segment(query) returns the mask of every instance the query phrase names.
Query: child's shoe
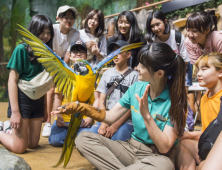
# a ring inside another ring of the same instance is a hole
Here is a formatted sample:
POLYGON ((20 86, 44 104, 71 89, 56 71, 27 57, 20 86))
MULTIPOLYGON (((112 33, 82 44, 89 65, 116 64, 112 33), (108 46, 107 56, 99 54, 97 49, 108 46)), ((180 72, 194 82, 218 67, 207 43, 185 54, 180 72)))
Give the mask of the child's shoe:
POLYGON ((8 120, 4 122, 4 132, 7 134, 12 134, 12 129, 10 125, 10 121, 8 120))
POLYGON ((51 133, 51 124, 49 123, 45 123, 45 125, 42 132, 42 136, 45 137, 49 137, 51 133))
POLYGON ((3 129, 4 124, 2 123, 4 122, 0 121, 0 133, 3 132, 4 132, 3 129))

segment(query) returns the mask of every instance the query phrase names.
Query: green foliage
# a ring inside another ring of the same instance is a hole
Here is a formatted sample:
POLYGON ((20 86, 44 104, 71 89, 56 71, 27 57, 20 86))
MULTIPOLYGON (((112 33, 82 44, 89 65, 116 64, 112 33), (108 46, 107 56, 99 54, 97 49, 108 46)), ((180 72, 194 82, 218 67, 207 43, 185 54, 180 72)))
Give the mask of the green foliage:
POLYGON ((170 18, 176 16, 180 16, 181 18, 185 18, 188 13, 191 13, 195 11, 199 11, 212 8, 216 8, 218 6, 222 4, 222 0, 214 0, 206 2, 205 2, 201 4, 196 5, 191 7, 184 8, 179 10, 173 11, 166 14, 166 18, 170 18))
POLYGON ((0 86, 6 86, 7 88, 7 84, 9 75, 9 70, 7 69, 5 73, 6 74, 0 75, 0 86))
POLYGON ((7 86, 8 84, 9 70, 7 70, 4 75, 1 75, 0 78, 0 102, 8 102, 8 98, 9 100, 8 95, 8 90, 7 92, 8 86, 7 86))
MULTIPOLYGON (((158 10, 162 10, 162 4, 160 4, 158 5, 153 7, 154 12, 155 11, 158 10)), ((159 2, 163 0, 157 0, 154 2, 159 2)))
POLYGON ((6 1, 2 0, 0 2, 0 17, 5 18, 10 18, 11 16, 12 1, 13 0, 4 0, 6 1))
POLYGON ((8 102, 9 100, 7 88, 4 88, 0 87, 0 102, 8 102))
POLYGON ((3 43, 4 47, 3 45, 4 51, 4 55, 5 57, 4 56, 5 62, 8 62, 11 54, 11 47, 9 43, 9 37, 3 37, 3 43))

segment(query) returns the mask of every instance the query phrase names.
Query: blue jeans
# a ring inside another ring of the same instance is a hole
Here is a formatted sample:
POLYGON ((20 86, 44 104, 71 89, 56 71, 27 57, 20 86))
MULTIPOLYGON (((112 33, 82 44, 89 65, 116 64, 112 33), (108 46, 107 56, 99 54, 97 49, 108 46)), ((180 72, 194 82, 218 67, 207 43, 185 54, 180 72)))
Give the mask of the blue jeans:
MULTIPOLYGON (((49 144, 50 144, 56 147, 60 147, 64 145, 63 144, 65 140, 68 130, 68 127, 64 126, 65 127, 58 127, 56 123, 56 120, 55 120, 52 125, 51 129, 51 133, 48 139, 49 140, 49 144)), ((82 131, 87 131, 85 130, 90 128, 82 128, 80 127, 78 132, 77 135, 82 131)), ((67 123, 69 124, 69 122, 64 122, 67 123)))
MULTIPOLYGON (((115 140, 113 141, 117 140, 126 141, 126 140, 131 138, 131 133, 134 131, 133 126, 134 125, 126 124, 126 123, 122 125, 116 132, 112 137, 111 140, 115 140)), ((91 128, 87 129, 83 130, 85 131, 88 131, 93 132, 98 134, 98 130, 101 124, 101 122, 98 122, 94 124, 91 128)))

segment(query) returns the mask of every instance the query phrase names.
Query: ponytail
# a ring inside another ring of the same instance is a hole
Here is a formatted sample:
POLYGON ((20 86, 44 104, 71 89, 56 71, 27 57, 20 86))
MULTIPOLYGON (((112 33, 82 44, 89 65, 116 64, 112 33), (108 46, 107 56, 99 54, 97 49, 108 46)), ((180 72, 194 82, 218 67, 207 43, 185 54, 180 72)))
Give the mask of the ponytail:
POLYGON ((169 112, 170 119, 172 123, 177 131, 177 136, 182 136, 183 134, 186 120, 187 104, 187 98, 185 86, 185 63, 181 56, 175 54, 175 53, 168 44, 158 42, 156 43, 152 43, 148 44, 141 48, 138 54, 138 60, 142 65, 146 67, 151 74, 158 71, 159 70, 163 70, 165 73, 164 77, 168 77, 169 90, 171 102, 171 106, 169 112))
POLYGON ((212 25, 214 25, 214 28, 213 26, 212 31, 217 31, 217 16, 215 14, 215 10, 207 10, 208 15, 210 15, 213 23, 212 25))
POLYGON ((169 89, 171 101, 171 106, 169 112, 170 118, 177 130, 177 135, 182 137, 184 129, 186 121, 187 103, 187 97, 185 87, 185 79, 186 69, 184 61, 182 57, 178 55, 177 54, 174 62, 175 68, 175 69, 171 77, 168 82, 169 82, 169 89))

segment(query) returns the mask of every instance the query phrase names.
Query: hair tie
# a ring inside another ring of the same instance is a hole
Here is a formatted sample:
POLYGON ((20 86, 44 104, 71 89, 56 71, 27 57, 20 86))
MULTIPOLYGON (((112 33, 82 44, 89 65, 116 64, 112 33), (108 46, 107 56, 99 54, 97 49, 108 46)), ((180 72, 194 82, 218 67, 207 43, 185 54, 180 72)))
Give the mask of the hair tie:
POLYGON ((176 55, 175 58, 176 59, 178 55, 176 55))
POLYGON ((169 81, 172 77, 172 75, 168 76, 168 77, 169 81))

